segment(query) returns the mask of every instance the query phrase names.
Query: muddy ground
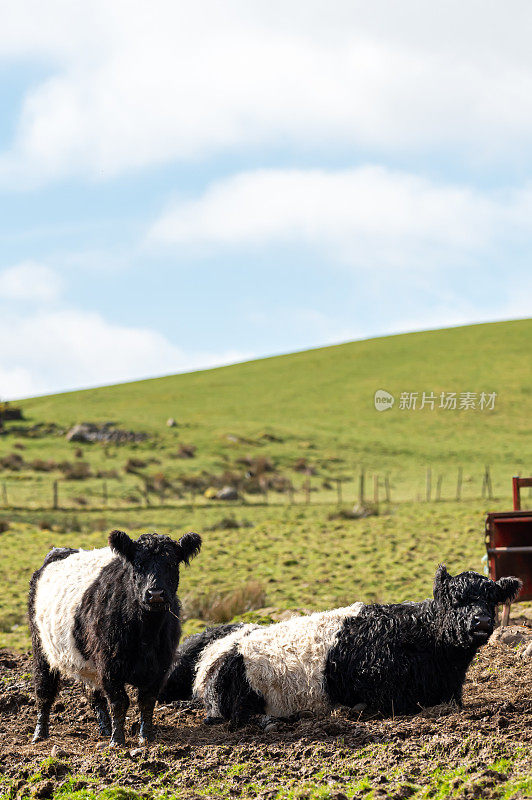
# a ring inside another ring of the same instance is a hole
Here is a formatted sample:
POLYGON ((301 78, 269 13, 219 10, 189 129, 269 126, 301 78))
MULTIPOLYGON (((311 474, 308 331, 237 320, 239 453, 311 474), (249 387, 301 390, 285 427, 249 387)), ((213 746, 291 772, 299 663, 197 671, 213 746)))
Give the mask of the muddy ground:
MULTIPOLYGON (((28 657, 0 650, 0 773, 3 777, 0 789, 6 797, 64 797, 75 791, 80 799, 107 789, 106 796, 124 799, 138 795, 148 798, 175 796, 190 798, 202 796, 275 798, 328 797, 343 800, 347 797, 401 799, 411 797, 514 798, 532 797, 532 658, 522 658, 517 648, 496 642, 481 649, 469 672, 465 689, 463 711, 448 706, 425 710, 417 716, 381 719, 340 708, 329 717, 314 717, 278 724, 265 732, 254 725, 232 733, 226 725, 209 727, 202 724, 202 711, 188 704, 164 706, 157 709, 158 737, 156 745, 140 749, 133 734, 124 750, 108 751, 100 738, 85 696, 78 685, 64 685, 52 715, 50 740, 34 745, 30 743, 35 717, 28 657)), ((136 711, 132 705, 129 718, 129 730, 136 728, 136 711)))

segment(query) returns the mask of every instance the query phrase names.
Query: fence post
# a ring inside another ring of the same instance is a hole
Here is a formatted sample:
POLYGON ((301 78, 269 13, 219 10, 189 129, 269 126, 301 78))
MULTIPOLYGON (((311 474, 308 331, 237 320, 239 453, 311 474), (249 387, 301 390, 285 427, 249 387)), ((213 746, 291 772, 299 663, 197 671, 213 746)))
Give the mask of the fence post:
POLYGON ((58 509, 58 482, 56 479, 53 483, 53 508, 54 510, 58 509))
POLYGON ((5 482, 3 482, 2 485, 2 491, 3 505, 7 508, 8 504, 8 500, 7 487, 5 482))
POLYGON ((442 488, 443 475, 438 475, 436 490, 436 500, 438 503, 441 499, 441 486, 442 488))
POLYGON ((364 468, 361 469, 361 470, 359 486, 359 502, 360 506, 364 506, 364 489, 365 477, 364 468))
POLYGON ((264 503, 268 505, 268 484, 267 479, 265 475, 261 475, 258 480, 259 488, 263 498, 264 503))
POLYGON ((458 469, 457 487, 456 494, 456 500, 459 501, 461 500, 462 481, 463 471, 461 465, 458 469))
POLYGON ((492 483, 491 478, 490 469, 489 465, 486 465, 485 470, 485 477, 486 487, 488 499, 493 499, 492 483))
POLYGON ((385 491, 386 501, 387 503, 391 503, 391 494, 390 490, 389 473, 386 473, 384 480, 385 491))
POLYGON ((379 478, 378 474, 374 474, 373 479, 373 487, 374 501, 375 505, 378 505, 379 501, 379 478))
POLYGON ((337 479, 336 481, 337 487, 337 503, 339 507, 342 503, 342 483, 341 479, 337 479))
POLYGON ((431 500, 431 477, 432 479, 431 471, 431 467, 429 466, 426 471, 426 502, 430 502, 431 500))
POLYGON ((306 496, 306 503, 310 505, 310 493, 311 489, 310 478, 310 471, 311 470, 307 469, 306 474, 307 475, 306 480, 305 486, 306 496))

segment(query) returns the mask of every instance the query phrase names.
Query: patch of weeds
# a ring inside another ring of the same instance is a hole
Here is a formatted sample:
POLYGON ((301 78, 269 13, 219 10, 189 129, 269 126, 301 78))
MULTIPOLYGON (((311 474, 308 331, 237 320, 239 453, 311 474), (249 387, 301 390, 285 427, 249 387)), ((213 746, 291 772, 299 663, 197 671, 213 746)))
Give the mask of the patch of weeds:
POLYGON ((241 764, 234 764, 228 767, 226 774, 229 777, 237 776, 243 774, 248 766, 242 762, 241 764))
POLYGON ((242 528, 252 527, 252 523, 246 520, 239 521, 233 516, 226 516, 219 520, 212 525, 205 528, 205 531, 210 532, 220 530, 230 530, 242 528))
POLYGON ((184 598, 182 604, 184 618, 197 618, 216 623, 224 623, 228 622, 238 615, 265 606, 265 591, 262 585, 258 581, 252 580, 224 595, 216 591, 201 595, 193 596, 189 595, 184 598))
MULTIPOLYGON (((280 789, 276 796, 276 800, 327 800, 342 791, 338 787, 330 786, 323 786, 313 783, 303 783, 296 786, 284 787, 280 789)), ((371 798, 370 794, 365 797, 371 798)))
POLYGON ((263 613, 259 610, 257 611, 251 611, 241 615, 238 615, 235 621, 247 623, 252 623, 260 625, 269 625, 277 621, 268 613, 263 613))
POLYGON ((86 779, 73 779, 62 784, 54 794, 54 800, 143 800, 143 796, 139 793, 127 787, 113 786, 100 790, 96 790, 96 787, 80 786, 80 784, 87 783, 86 779))
POLYGON ((492 798, 508 799, 520 790, 524 793, 532 788, 532 778, 518 778, 508 780, 507 773, 512 767, 513 759, 507 758, 501 758, 491 764, 486 765, 481 774, 472 775, 471 767, 462 766, 451 770, 446 770, 439 768, 433 771, 430 776, 430 781, 416 797, 421 798, 430 798, 430 800, 444 800, 444 798, 460 796, 464 793, 465 788, 474 796, 482 796, 488 789, 492 798))
POLYGON ((508 800, 519 792, 525 797, 532 795, 532 777, 526 777, 521 779, 509 780, 505 785, 502 793, 500 796, 502 800, 508 800))
POLYGON ((28 778, 28 783, 32 784, 42 781, 43 779, 52 777, 59 778, 64 776, 72 770, 69 764, 51 756, 46 758, 40 763, 37 771, 28 778))

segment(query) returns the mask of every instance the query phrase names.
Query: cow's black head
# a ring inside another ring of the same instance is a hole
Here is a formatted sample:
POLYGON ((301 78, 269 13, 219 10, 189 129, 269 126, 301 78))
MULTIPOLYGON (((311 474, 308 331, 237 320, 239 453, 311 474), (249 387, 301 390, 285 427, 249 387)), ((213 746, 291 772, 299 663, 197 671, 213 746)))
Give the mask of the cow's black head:
POLYGON ((188 564, 189 560, 199 552, 201 545, 201 537, 195 533, 187 533, 177 542, 167 536, 155 534, 143 534, 135 541, 122 531, 114 530, 109 535, 109 547, 127 562, 131 567, 137 598, 143 607, 150 611, 166 611, 176 594, 179 582, 179 564, 183 562, 188 564))
POLYGON ((495 610, 497 605, 512 601, 517 597, 521 584, 520 580, 513 577, 503 578, 495 582, 480 574, 470 571, 451 576, 444 565, 439 565, 434 581, 434 599, 441 613, 439 615, 440 623, 445 629, 445 638, 459 645, 476 647, 485 643, 493 632, 495 621, 495 610))

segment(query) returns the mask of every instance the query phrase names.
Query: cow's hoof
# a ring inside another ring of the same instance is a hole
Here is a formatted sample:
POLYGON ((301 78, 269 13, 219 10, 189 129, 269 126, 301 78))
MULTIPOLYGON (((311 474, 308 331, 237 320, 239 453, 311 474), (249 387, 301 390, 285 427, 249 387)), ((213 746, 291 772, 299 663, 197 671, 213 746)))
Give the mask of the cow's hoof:
POLYGON ((48 739, 49 733, 47 729, 40 728, 36 728, 32 738, 32 743, 36 743, 48 739))
POLYGON ((111 739, 109 743, 109 748, 115 748, 124 747, 125 745, 125 738, 119 738, 121 739, 114 738, 116 739, 111 739))

